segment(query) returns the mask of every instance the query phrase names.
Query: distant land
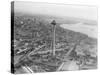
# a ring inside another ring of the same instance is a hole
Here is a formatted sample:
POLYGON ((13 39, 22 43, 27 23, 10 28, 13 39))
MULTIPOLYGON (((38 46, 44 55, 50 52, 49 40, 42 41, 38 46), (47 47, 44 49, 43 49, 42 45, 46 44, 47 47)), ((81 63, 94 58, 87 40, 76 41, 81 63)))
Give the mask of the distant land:
POLYGON ((77 32, 78 32, 88 35, 88 36, 93 38, 97 38, 97 28, 98 30, 97 25, 97 21, 93 20, 89 20, 83 19, 72 17, 62 17, 50 15, 36 14, 29 14, 23 13, 25 14, 19 12, 15 13, 15 16, 22 16, 33 19, 35 18, 39 20, 41 20, 46 23, 51 23, 52 20, 55 20, 58 26, 59 24, 62 28, 70 30, 77 32))
POLYGON ((62 24, 73 24, 82 23, 86 25, 97 25, 99 23, 95 20, 90 20, 81 18, 71 17, 67 16, 63 17, 65 16, 61 17, 62 16, 49 15, 45 14, 47 15, 41 14, 30 14, 18 12, 15 12, 15 15, 21 16, 24 15, 22 16, 27 16, 33 18, 31 17, 36 17, 41 18, 46 21, 51 22, 52 20, 56 20, 57 23, 62 24))

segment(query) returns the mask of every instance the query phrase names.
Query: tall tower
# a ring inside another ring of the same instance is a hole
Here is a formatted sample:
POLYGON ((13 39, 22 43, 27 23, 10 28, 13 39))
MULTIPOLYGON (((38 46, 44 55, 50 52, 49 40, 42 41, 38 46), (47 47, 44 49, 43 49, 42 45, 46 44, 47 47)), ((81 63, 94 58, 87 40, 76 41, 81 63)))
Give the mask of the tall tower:
POLYGON ((53 40, 52 43, 53 41, 52 45, 53 43, 52 48, 53 52, 52 50, 53 56, 55 56, 55 48, 56 50, 55 45, 55 38, 56 40, 55 35, 56 25, 56 21, 54 19, 51 23, 53 28, 51 29, 53 29, 52 36, 53 40))

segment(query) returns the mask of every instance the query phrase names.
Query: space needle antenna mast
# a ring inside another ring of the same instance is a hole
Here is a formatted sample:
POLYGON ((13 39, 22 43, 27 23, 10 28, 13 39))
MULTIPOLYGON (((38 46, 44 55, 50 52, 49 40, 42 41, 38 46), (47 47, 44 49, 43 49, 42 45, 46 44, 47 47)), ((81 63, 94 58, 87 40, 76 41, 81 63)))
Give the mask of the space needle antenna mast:
POLYGON ((51 24, 53 28, 53 33, 52 31, 53 37, 52 45, 53 43, 52 47, 52 51, 54 57, 55 55, 55 49, 56 51, 55 44, 55 38, 56 40, 55 35, 56 25, 56 21, 54 19, 51 23, 51 24))

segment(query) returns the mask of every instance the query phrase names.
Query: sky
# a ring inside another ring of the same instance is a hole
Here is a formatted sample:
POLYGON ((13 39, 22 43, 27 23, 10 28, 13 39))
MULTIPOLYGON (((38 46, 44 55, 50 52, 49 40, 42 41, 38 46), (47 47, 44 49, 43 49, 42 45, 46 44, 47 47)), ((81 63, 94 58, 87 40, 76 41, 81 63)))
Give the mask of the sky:
POLYGON ((60 4, 56 4, 46 3, 30 2, 26 1, 28 2, 20 1, 15 1, 14 8, 16 13, 17 12, 21 12, 35 14, 41 14, 52 15, 65 17, 69 16, 67 17, 73 17, 86 19, 91 20, 97 20, 97 7, 89 6, 78 5, 74 5, 60 4))

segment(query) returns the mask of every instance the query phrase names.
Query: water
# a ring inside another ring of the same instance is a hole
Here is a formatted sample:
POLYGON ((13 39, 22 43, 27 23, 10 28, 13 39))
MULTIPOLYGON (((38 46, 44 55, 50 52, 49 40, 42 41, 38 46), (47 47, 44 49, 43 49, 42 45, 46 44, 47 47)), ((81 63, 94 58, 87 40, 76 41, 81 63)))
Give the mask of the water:
POLYGON ((93 38, 97 38, 97 32, 98 32, 97 28, 98 30, 97 25, 86 25, 82 23, 78 23, 76 24, 65 24, 59 25, 63 28, 68 29, 73 31, 82 33, 88 35, 88 36, 93 38))

